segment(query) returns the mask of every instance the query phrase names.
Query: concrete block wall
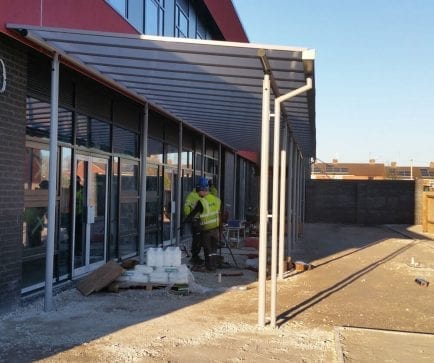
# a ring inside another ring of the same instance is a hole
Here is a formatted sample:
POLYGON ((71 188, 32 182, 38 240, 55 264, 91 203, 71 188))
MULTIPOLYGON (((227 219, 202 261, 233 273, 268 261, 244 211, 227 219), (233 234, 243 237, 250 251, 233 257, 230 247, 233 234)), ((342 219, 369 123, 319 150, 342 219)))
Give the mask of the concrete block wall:
POLYGON ((24 157, 25 153, 25 113, 26 91, 26 73, 27 66, 26 53, 23 47, 0 33, 0 57, 6 65, 7 86, 5 92, 0 94, 0 311, 4 311, 9 309, 20 301, 22 252, 23 218, 24 195, 23 186, 24 157))
POLYGON ((377 180, 368 181, 344 180, 308 180, 306 186, 306 223, 338 223, 371 225, 384 224, 413 224, 415 217, 415 181, 377 180))

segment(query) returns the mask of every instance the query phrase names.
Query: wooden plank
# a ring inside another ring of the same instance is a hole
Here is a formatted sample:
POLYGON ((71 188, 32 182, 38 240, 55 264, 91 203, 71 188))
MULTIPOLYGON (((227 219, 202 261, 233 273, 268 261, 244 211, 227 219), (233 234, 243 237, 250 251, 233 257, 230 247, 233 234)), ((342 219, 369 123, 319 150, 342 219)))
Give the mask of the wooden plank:
POLYGON ((77 288, 84 296, 87 296, 93 292, 99 291, 108 285, 115 280, 121 275, 124 269, 114 261, 110 261, 91 273, 78 283, 77 288))

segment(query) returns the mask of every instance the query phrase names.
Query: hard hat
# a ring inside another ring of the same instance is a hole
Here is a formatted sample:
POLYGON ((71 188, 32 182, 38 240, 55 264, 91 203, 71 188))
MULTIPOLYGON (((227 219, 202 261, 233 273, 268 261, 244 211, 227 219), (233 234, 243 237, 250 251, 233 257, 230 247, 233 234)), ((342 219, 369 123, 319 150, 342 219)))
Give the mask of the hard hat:
POLYGON ((197 188, 202 191, 208 191, 208 180, 204 177, 200 177, 197 186, 197 188))

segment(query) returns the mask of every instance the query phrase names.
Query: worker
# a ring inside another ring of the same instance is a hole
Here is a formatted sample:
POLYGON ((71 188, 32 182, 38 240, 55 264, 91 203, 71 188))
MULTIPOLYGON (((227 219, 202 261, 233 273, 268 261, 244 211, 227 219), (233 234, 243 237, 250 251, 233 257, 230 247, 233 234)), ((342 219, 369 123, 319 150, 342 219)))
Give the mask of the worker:
POLYGON ((186 220, 190 220, 199 215, 201 235, 202 244, 204 249, 205 267, 199 271, 208 272, 212 272, 216 270, 219 257, 217 253, 217 249, 219 241, 220 215, 221 202, 220 199, 209 192, 209 185, 207 179, 202 177, 199 181, 198 189, 198 193, 200 197, 195 207, 186 220))
MULTIPOLYGON (((192 240, 191 252, 192 256, 190 262, 195 266, 203 265, 204 261, 199 255, 202 247, 201 238, 201 233, 199 216, 195 216, 188 220, 191 222, 192 240)), ((199 201, 200 197, 198 193, 199 189, 199 183, 187 196, 185 200, 183 208, 184 215, 185 221, 187 219, 196 206, 197 202, 199 201)), ((186 221, 182 224, 187 223, 186 221)))
POLYGON ((209 193, 213 194, 214 196, 218 197, 218 191, 216 187, 214 185, 213 181, 210 179, 208 182, 209 189, 209 193))

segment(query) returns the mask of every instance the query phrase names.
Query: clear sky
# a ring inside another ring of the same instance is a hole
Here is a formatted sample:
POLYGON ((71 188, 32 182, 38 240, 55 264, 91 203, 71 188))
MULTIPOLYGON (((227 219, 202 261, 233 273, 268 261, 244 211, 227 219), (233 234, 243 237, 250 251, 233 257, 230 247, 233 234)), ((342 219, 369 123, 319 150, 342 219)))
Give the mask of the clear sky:
POLYGON ((412 159, 415 166, 423 166, 434 160, 434 0, 233 0, 250 42, 316 48, 315 74, 316 99, 317 158, 326 162, 336 158, 341 162, 368 162, 369 158, 388 164, 394 160, 400 165, 409 165, 412 159))

